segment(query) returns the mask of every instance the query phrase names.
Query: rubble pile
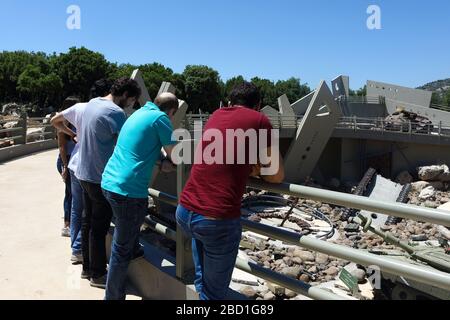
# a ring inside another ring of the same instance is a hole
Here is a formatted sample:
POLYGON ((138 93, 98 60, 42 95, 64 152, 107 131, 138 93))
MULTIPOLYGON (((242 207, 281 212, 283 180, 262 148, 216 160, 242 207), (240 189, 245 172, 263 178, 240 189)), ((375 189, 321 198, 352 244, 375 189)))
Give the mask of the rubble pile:
POLYGON ((428 133, 429 129, 433 124, 428 118, 421 116, 416 113, 407 111, 400 108, 397 111, 385 118, 384 122, 385 124, 385 129, 388 130, 407 132, 411 129, 412 132, 424 133, 428 133), (409 127, 411 122, 411 128, 409 127))
MULTIPOLYGON (((314 286, 323 286, 339 288, 344 296, 350 293, 339 279, 340 272, 345 268, 358 279, 358 283, 369 285, 365 269, 355 264, 278 241, 250 232, 244 232, 241 244, 241 253, 245 254, 247 258, 265 267, 314 286)), ((334 226, 334 233, 332 237, 326 241, 362 250, 391 251, 398 251, 397 247, 384 242, 382 238, 369 232, 365 234, 359 225, 340 219, 344 208, 314 201, 289 197, 288 199, 318 210, 324 214, 334 226)), ((450 171, 446 165, 418 168, 417 176, 421 179, 416 181, 408 172, 401 173, 397 179, 404 183, 412 183, 412 190, 409 195, 409 204, 433 208, 442 208, 448 205, 450 211, 450 196, 449 191, 450 171)), ((448 237, 450 232, 446 227, 410 220, 403 220, 397 224, 381 226, 382 231, 387 231, 403 241, 426 242, 437 244, 439 239, 448 237)), ((286 299, 302 299, 306 298, 280 287, 260 280, 255 284, 242 286, 240 292, 246 296, 261 300, 286 299)), ((262 211, 254 220, 264 223, 273 225, 284 219, 288 208, 284 208, 279 212, 267 209, 262 211)), ((284 226, 291 231, 305 233, 305 229, 313 230, 317 219, 302 216, 307 223, 292 219, 287 219, 292 223, 284 226)), ((375 293, 369 289, 362 298, 373 299, 375 293)), ((238 279, 232 278, 235 283, 244 283, 238 279)), ((246 196, 255 196, 256 192, 252 192, 246 196)))

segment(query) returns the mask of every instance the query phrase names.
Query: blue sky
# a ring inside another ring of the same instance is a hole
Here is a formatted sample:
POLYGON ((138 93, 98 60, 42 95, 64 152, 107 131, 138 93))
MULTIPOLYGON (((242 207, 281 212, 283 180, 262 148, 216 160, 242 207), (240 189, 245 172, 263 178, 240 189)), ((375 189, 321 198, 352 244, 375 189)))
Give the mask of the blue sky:
POLYGON ((169 1, 139 0, 69 0, 0 0, 0 50, 22 50, 52 52, 62 52, 73 46, 83 46, 103 53, 109 61, 138 64, 157 61, 181 73, 187 64, 205 64, 219 71, 224 80, 240 74, 247 78, 256 76, 277 80, 295 76, 315 88, 322 78, 328 81, 340 74, 349 75, 351 88, 359 88, 369 79, 415 87, 431 81, 450 77, 450 1, 446 0, 341 0, 221 0, 173 0, 169 1), (370 30, 366 27, 367 7, 372 4, 380 5, 382 30, 370 30), (66 29, 67 7, 76 3, 81 9, 81 30, 70 30, 66 29))

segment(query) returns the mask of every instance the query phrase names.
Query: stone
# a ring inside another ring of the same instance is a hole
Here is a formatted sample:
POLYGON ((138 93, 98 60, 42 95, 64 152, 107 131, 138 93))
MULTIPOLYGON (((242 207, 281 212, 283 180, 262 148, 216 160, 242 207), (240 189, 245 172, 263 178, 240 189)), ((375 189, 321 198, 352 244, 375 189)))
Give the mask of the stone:
POLYGON ((440 165, 432 165, 434 166, 429 166, 419 167, 418 170, 418 175, 420 180, 427 181, 434 181, 438 180, 439 176, 443 174, 447 169, 448 172, 448 167, 444 165, 438 166, 440 165))
POLYGON ((309 283, 311 280, 309 276, 310 275, 304 274, 302 274, 299 279, 301 281, 307 283, 309 283))
POLYGON ((275 294, 269 291, 270 292, 266 293, 263 297, 263 300, 267 301, 271 301, 276 299, 276 298, 275 294))
POLYGON ((396 177, 395 181, 403 185, 407 184, 412 183, 414 179, 408 171, 403 171, 396 177))
POLYGON ((304 261, 315 261, 315 259, 314 254, 308 251, 305 251, 297 249, 297 250, 294 251, 294 257, 298 257, 304 261))
POLYGON ((313 266, 307 270, 309 271, 307 272, 312 273, 317 273, 318 271, 317 266, 313 266))
POLYGON ((315 262, 319 264, 324 264, 328 262, 329 258, 329 256, 325 254, 321 253, 317 253, 316 255, 315 262))
POLYGON ((431 198, 435 196, 436 192, 435 188, 431 186, 429 186, 425 188, 420 192, 419 197, 420 200, 426 200, 431 198))
POLYGON ((327 270, 326 269, 323 273, 329 276, 335 276, 339 273, 339 269, 337 267, 333 266, 329 267, 327 270))
POLYGON ((28 128, 27 131, 27 142, 33 142, 38 141, 45 140, 45 134, 44 136, 45 128, 43 127, 39 128, 28 128))
POLYGON ((285 292, 285 296, 289 298, 293 298, 297 296, 299 294, 289 289, 286 289, 285 292))
POLYGON ((301 258, 297 257, 293 257, 292 260, 293 263, 296 264, 301 265, 303 264, 303 260, 301 258))
POLYGON ((292 266, 294 264, 292 259, 289 257, 284 257, 283 259, 284 263, 288 266, 292 266))
POLYGON ((428 208, 435 208, 439 207, 439 203, 438 203, 434 201, 427 200, 423 203, 423 207, 424 206, 428 208))
POLYGON ((240 289, 240 293, 247 297, 247 298, 251 299, 255 299, 257 295, 257 294, 256 290, 252 287, 248 286, 246 286, 240 289))
POLYGON ((438 226, 437 224, 436 229, 442 236, 448 240, 450 240, 450 230, 444 226, 438 226))
POLYGON ((414 182, 410 185, 412 186, 412 191, 419 192, 420 192, 425 188, 429 186, 429 182, 423 181, 416 181, 418 182, 414 182))
POLYGON ((17 128, 19 126, 19 122, 17 121, 10 121, 12 122, 8 122, 3 125, 3 128, 6 129, 10 129, 17 128))
POLYGON ((266 285, 270 291, 271 292, 276 296, 281 296, 285 294, 285 288, 273 283, 267 282, 266 285))
POLYGON ((357 268, 350 272, 358 281, 358 283, 362 283, 365 282, 366 276, 366 272, 364 270, 357 268))
POLYGON ((444 189, 445 191, 445 186, 443 182, 441 181, 431 181, 430 183, 429 181, 429 186, 432 186, 434 189, 443 191, 444 189))
POLYGON ((285 275, 289 277, 297 279, 300 274, 302 270, 303 269, 299 266, 295 266, 293 267, 286 267, 281 270, 281 274, 285 275))

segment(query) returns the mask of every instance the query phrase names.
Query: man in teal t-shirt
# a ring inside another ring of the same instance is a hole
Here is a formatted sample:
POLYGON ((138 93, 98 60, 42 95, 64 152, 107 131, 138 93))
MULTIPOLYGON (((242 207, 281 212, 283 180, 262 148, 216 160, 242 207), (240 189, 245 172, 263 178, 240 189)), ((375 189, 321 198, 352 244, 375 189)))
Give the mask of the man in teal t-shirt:
POLYGON ((178 100, 175 95, 168 93, 163 93, 156 98, 154 103, 149 102, 129 118, 122 128, 113 154, 105 168, 102 178, 102 187, 104 195, 112 207, 115 220, 115 227, 106 290, 106 300, 125 300, 125 284, 128 266, 133 254, 133 250, 137 241, 140 229, 148 209, 148 187, 155 164, 160 158, 162 147, 170 157, 175 142, 171 140, 173 129, 171 121, 179 105, 178 100))

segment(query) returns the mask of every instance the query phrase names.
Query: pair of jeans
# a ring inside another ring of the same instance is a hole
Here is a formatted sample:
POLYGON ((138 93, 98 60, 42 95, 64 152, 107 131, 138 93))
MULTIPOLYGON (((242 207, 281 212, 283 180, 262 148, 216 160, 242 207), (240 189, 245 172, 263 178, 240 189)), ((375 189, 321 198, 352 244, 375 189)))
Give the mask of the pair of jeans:
POLYGON ((82 241, 83 271, 90 273, 91 278, 99 278, 107 274, 106 241, 106 236, 111 225, 112 211, 111 207, 102 192, 101 185, 79 180, 83 190, 84 207, 82 223, 82 241))
POLYGON ((125 300, 126 296, 125 290, 128 266, 133 257, 134 250, 139 237, 141 227, 148 210, 148 198, 142 199, 132 198, 126 197, 103 189, 104 195, 112 207, 115 225, 107 282, 105 300, 125 300))
MULTIPOLYGON (((69 174, 68 173, 65 183, 65 195, 63 204, 64 212, 64 220, 66 223, 70 222, 71 212, 72 201, 71 186, 71 178, 69 174)), ((59 158, 58 156, 57 165, 57 169, 60 174, 62 174, 63 168, 63 163, 60 156, 59 158)))
POLYGON ((192 237, 192 244, 193 258, 195 266, 195 286, 201 300, 222 300, 226 298, 236 260, 241 239, 242 229, 240 219, 215 220, 211 220, 197 213, 190 211, 179 204, 176 216, 177 222, 182 229, 188 236, 192 237))
POLYGON ((82 225, 83 207, 84 209, 83 200, 83 190, 79 181, 72 170, 70 170, 71 191, 72 195, 72 203, 71 210, 70 227, 71 241, 72 255, 78 255, 82 253, 82 233, 81 231, 82 225))

